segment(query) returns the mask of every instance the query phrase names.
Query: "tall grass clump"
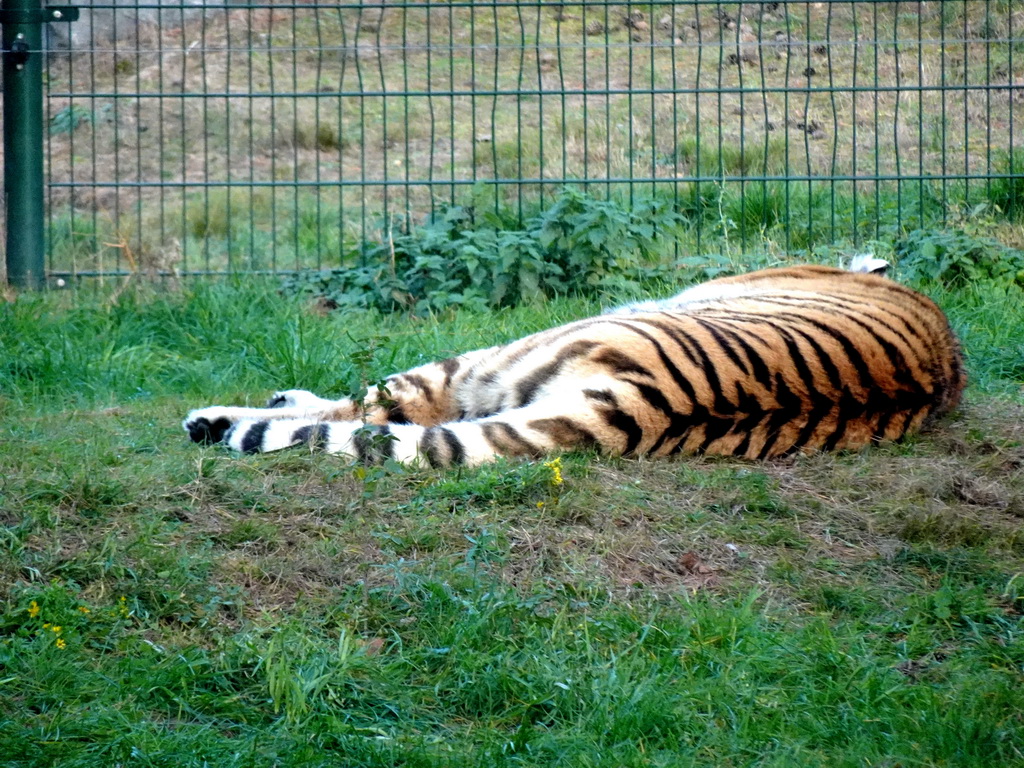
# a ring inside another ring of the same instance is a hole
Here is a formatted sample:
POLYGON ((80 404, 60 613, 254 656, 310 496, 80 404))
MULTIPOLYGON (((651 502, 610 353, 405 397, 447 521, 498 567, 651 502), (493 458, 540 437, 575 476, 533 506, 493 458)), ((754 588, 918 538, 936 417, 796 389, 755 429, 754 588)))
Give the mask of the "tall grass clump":
POLYGON ((993 205, 1007 217, 1015 222, 1024 219, 1024 152, 1017 150, 1008 152, 1004 151, 995 153, 992 172, 1004 175, 984 184, 984 195, 988 202, 993 205))

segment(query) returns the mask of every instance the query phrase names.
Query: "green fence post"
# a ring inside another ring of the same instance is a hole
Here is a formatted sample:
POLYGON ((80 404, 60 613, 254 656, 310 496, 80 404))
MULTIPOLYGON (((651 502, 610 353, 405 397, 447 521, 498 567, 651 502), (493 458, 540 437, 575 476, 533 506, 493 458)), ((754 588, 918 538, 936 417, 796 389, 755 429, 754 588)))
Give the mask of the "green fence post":
POLYGON ((16 287, 39 288, 43 285, 44 273, 43 136, 42 47, 42 24, 49 21, 74 21, 78 15, 78 9, 61 7, 42 8, 39 0, 1 0, 0 5, 0 25, 2 29, 4 110, 3 118, 4 190, 6 209, 6 261, 8 282, 16 287))
POLYGON ((40 0, 2 0, 2 11, 4 119, 4 188, 6 207, 6 258, 8 281, 16 287, 37 288, 42 286, 44 274, 43 137, 41 23, 32 17, 41 15, 40 0))

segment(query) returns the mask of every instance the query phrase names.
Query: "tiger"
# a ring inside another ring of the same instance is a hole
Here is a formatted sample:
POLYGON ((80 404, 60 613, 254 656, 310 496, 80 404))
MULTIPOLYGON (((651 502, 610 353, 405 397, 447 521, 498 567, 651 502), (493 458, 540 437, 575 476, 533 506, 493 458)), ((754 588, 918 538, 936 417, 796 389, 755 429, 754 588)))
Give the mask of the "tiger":
POLYGON ((360 399, 325 399, 303 389, 275 392, 265 408, 212 406, 191 411, 182 424, 192 441, 205 444, 222 443, 241 453, 263 453, 300 445, 374 465, 390 461, 435 467, 474 466, 509 458, 535 457, 590 448, 607 455, 661 457, 676 454, 707 454, 762 460, 809 452, 851 450, 904 437, 957 406, 966 383, 961 347, 941 309, 925 295, 876 272, 873 260, 857 270, 815 265, 782 266, 702 282, 670 298, 631 304, 500 345, 465 353, 390 376, 360 399))

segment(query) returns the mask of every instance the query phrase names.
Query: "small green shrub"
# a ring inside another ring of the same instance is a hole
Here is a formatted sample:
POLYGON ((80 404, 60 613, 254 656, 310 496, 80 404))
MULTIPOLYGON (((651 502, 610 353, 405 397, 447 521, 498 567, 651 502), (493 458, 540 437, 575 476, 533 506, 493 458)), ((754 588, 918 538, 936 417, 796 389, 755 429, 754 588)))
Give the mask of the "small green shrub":
POLYGON ((320 296, 339 306, 352 306, 390 311, 409 309, 420 312, 441 310, 454 305, 479 309, 520 304, 558 295, 594 295, 602 291, 627 288, 665 273, 664 254, 668 253, 683 220, 667 203, 658 200, 635 201, 630 209, 613 201, 594 199, 574 190, 566 190, 547 208, 525 222, 523 228, 510 228, 497 216, 477 216, 472 209, 460 206, 447 207, 425 223, 384 243, 364 243, 359 254, 360 265, 287 278, 285 292, 320 296))
POLYGON ((749 140, 742 145, 735 139, 718 146, 713 137, 698 143, 696 136, 679 137, 676 159, 682 170, 690 174, 706 176, 742 177, 765 174, 775 175, 786 173, 786 143, 784 139, 773 137, 766 142, 749 140))
POLYGON ((952 287, 987 281, 1018 285, 1024 288, 1024 251, 1006 246, 993 238, 973 233, 968 227, 949 230, 915 230, 895 244, 894 251, 904 278, 912 283, 935 283, 952 287))
POLYGON ((109 118, 113 105, 108 103, 94 110, 77 104, 71 104, 52 115, 49 124, 49 131, 51 135, 70 134, 83 124, 95 125, 109 118))
POLYGON ((195 198, 189 201, 186 215, 190 234, 196 238, 226 238, 232 232, 239 233, 254 220, 262 221, 270 217, 272 205, 272 192, 264 188, 242 188, 237 189, 214 190, 202 198, 195 198))

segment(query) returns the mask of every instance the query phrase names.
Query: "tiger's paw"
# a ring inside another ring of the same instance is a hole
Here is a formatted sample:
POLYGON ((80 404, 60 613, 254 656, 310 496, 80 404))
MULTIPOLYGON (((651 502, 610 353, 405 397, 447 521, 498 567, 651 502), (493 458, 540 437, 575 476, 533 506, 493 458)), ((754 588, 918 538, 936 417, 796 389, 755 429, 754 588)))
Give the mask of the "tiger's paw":
POLYGON ((231 427, 231 421, 223 414, 223 410, 217 406, 191 411, 183 422, 183 427, 193 442, 208 445, 222 442, 231 427))
POLYGON ((269 399, 266 408, 281 408, 294 407, 310 409, 329 407, 333 402, 319 397, 310 391, 298 389, 292 389, 275 392, 269 399))

